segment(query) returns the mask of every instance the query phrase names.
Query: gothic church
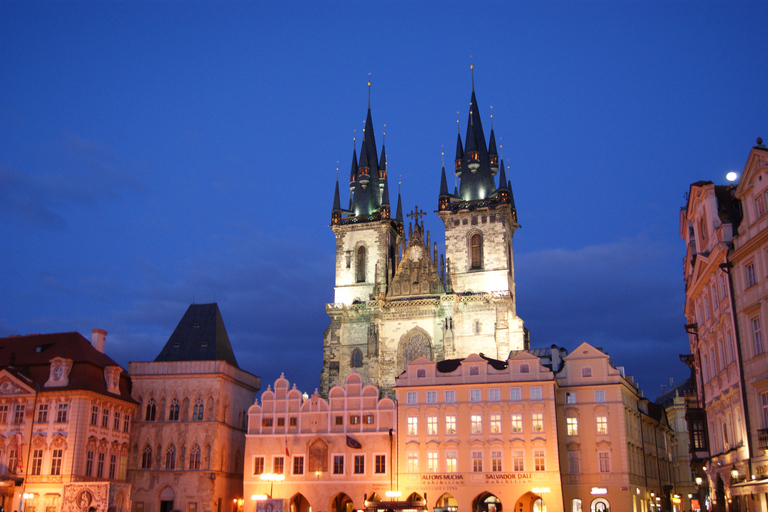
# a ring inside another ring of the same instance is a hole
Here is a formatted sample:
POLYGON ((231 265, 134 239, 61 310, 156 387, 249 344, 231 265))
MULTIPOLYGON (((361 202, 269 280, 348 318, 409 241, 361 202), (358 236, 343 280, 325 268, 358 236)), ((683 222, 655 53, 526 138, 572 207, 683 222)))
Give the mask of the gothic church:
POLYGON ((337 178, 330 226, 336 238, 335 301, 325 306, 331 322, 324 335, 324 360, 321 378, 321 393, 326 396, 331 387, 354 371, 386 393, 392 390, 396 376, 403 372, 408 363, 420 356, 436 361, 466 357, 472 353, 481 353, 490 358, 506 360, 511 350, 529 349, 526 329, 516 313, 513 258, 513 236, 518 224, 511 186, 497 152, 493 127, 487 145, 473 85, 466 135, 463 145, 460 132, 457 137, 455 172, 460 185, 449 193, 444 166, 440 180, 437 212, 445 227, 445 255, 438 255, 437 242, 432 243, 420 217, 426 213, 415 210, 406 235, 399 192, 394 219, 390 213, 389 185, 384 145, 378 157, 369 102, 359 161, 354 148, 349 182, 350 196, 348 208, 342 208, 337 178))

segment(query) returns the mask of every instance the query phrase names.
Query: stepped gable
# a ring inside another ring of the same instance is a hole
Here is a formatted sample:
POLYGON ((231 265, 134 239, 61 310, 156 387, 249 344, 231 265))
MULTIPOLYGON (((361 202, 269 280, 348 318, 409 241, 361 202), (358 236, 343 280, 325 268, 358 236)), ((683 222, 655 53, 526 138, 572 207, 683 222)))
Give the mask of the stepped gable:
POLYGON ((210 304, 191 304, 159 355, 155 358, 155 362, 186 361, 201 361, 222 360, 237 368, 239 368, 225 327, 217 303, 210 304))
POLYGON ((408 244, 398 265, 387 295, 388 299, 397 298, 444 294, 445 290, 439 275, 436 263, 431 258, 429 249, 424 240, 424 228, 417 222, 414 230, 409 238, 408 244))

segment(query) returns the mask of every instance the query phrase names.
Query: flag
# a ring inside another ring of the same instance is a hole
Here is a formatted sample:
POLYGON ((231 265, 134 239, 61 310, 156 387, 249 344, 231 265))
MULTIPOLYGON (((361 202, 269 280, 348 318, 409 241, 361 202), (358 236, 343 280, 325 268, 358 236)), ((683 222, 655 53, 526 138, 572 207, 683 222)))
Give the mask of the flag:
POLYGON ((346 445, 351 448, 356 449, 361 449, 362 445, 356 440, 348 435, 346 437, 346 445))

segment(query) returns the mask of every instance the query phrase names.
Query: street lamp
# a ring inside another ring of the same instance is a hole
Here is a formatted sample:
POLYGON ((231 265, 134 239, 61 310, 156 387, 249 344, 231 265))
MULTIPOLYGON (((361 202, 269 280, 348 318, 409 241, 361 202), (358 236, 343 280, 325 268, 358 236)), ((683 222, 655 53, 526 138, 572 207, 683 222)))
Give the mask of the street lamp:
POLYGON ((275 481, 283 481, 285 477, 284 474, 262 473, 260 478, 265 481, 270 481, 270 491, 269 496, 272 500, 272 496, 273 486, 275 481))

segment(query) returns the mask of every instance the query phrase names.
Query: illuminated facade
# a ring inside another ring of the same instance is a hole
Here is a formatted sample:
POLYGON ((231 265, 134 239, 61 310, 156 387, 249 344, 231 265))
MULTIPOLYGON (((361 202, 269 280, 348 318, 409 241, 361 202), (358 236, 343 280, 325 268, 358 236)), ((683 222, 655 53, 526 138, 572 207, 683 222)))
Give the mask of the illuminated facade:
POLYGON ((23 510, 27 512, 78 512, 87 511, 105 512, 113 504, 118 512, 129 512, 130 486, 126 480, 126 473, 131 423, 137 407, 130 395, 130 382, 123 369, 104 353, 107 332, 94 328, 91 343, 77 333, 41 334, 0 339, 3 349, 0 356, 0 504, 6 510, 23 510))
POLYGON ((758 144, 751 151, 738 185, 718 186, 709 181, 691 184, 687 205, 681 212, 681 235, 688 245, 685 261, 686 315, 691 351, 684 359, 693 369, 695 377, 695 394, 689 397, 688 412, 692 467, 701 481, 700 500, 711 502, 716 511, 768 511, 768 458, 765 453, 768 448, 768 381, 765 376, 768 365, 762 333, 768 317, 763 304, 768 288, 766 277, 768 273, 768 218, 766 211, 768 176, 768 151, 759 139, 758 144))
POLYGON ((235 510, 242 499, 242 482, 246 419, 246 412, 259 388, 260 378, 238 368, 217 304, 193 304, 188 309, 161 352, 153 362, 130 362, 130 371, 133 384, 132 395, 140 405, 131 436, 131 453, 128 476, 132 486, 133 512, 169 512, 174 509, 186 512, 227 512, 235 510))
POLYGON ((505 359, 510 351, 528 348, 522 320, 516 315, 512 238, 518 224, 511 187, 498 154, 493 128, 487 145, 473 87, 465 142, 458 136, 454 170, 461 184, 454 193, 449 193, 444 167, 442 172, 437 212, 445 227, 445 255, 440 255, 420 219, 425 213, 416 208, 408 216, 413 219, 406 235, 399 193, 394 218, 390 214, 389 187, 384 146, 378 156, 369 104, 359 162, 355 149, 352 160, 349 208, 342 208, 337 180, 330 226, 336 238, 335 302, 325 307, 331 321, 324 335, 324 362, 321 377, 321 394, 326 395, 329 389, 353 371, 370 380, 385 393, 391 392, 396 378, 409 362, 421 357, 439 361, 481 352, 495 358, 505 359))

